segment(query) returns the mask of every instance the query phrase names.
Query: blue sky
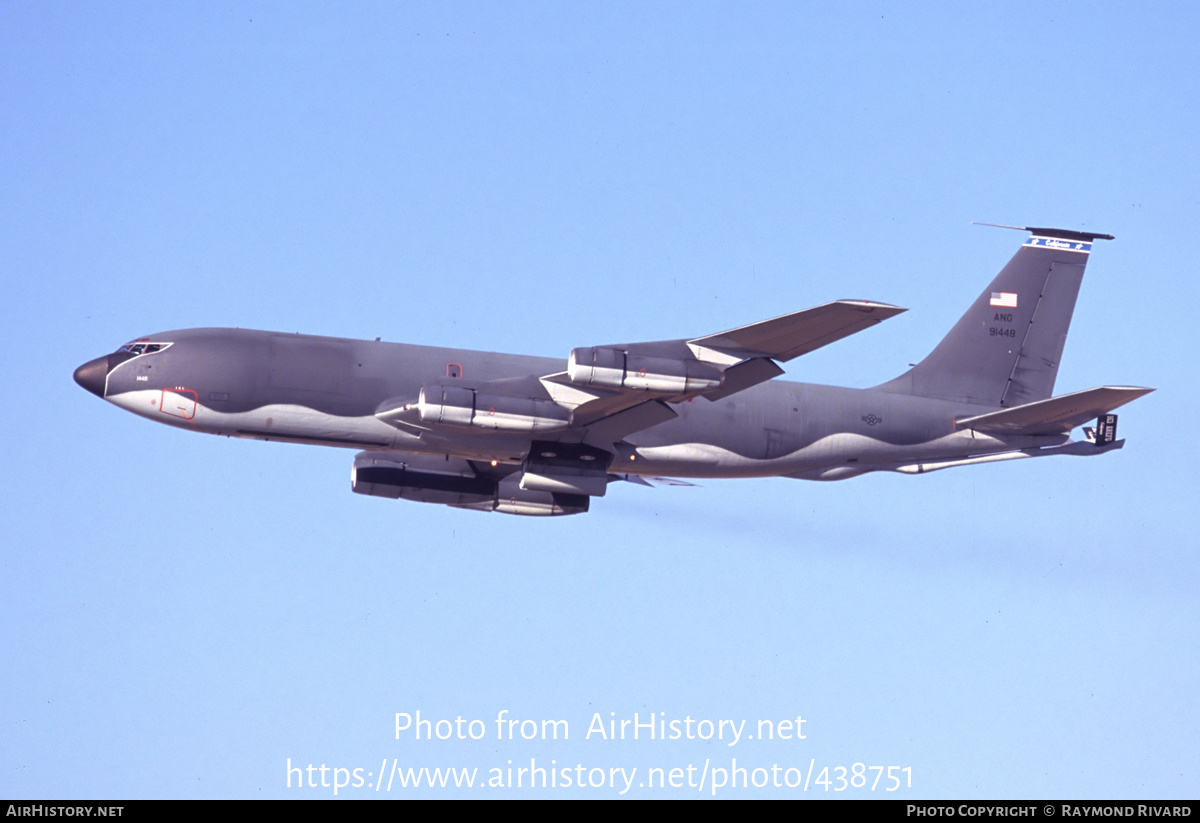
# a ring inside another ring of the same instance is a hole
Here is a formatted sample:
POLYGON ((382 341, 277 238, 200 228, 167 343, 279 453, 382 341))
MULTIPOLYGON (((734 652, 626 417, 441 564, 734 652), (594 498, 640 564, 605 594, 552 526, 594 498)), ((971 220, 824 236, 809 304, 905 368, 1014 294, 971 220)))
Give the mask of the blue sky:
MULTIPOLYGON (((910 767, 912 788, 827 792, 847 797, 1195 797, 1198 788, 1196 443, 1187 426, 1198 404, 1192 237, 1200 217, 1194 5, 1014 3, 973 8, 921 3, 279 4, 9 2, 0 5, 0 240, 7 288, 0 331, 9 354, 0 424, 4 463, 0 794, 46 798, 331 797, 332 787, 289 787, 288 765, 362 770, 363 784, 337 796, 616 797, 610 769, 638 770, 627 796, 710 797, 717 769, 798 770, 910 767), (190 436, 103 404, 70 381, 73 368, 136 337, 172 327, 236 326, 562 356, 575 346, 702 335, 844 297, 907 305, 908 314, 788 364, 788 379, 864 387, 892 378, 929 351, 1024 239, 971 220, 1114 233, 1093 252, 1058 380, 1059 393, 1114 383, 1158 388, 1120 413, 1126 449, 1095 460, 1067 458, 822 484, 776 479, 706 482, 695 488, 616 486, 586 516, 533 520, 351 495, 349 451, 190 436), (593 719, 630 718, 804 722, 805 740, 604 740, 586 733, 593 719), (478 783, 530 763, 605 780, 599 787, 373 790, 380 767, 478 769, 478 783), (394 730, 397 712, 482 721, 484 740, 419 740, 394 730), (499 712, 512 719, 567 720, 569 740, 496 740, 499 712), (644 787, 650 769, 679 768, 684 786, 644 787), (704 788, 686 782, 707 764, 704 788)), ((719 788, 717 797, 827 796, 817 785, 719 788)))

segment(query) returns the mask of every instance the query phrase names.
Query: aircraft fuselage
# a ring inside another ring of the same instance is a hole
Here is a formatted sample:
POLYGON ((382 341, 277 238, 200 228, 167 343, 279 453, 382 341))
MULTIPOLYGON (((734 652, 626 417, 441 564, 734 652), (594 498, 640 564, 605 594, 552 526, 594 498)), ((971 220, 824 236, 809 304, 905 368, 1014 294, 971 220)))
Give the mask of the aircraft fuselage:
POLYGON ((659 476, 686 478, 778 476, 831 481, 879 470, 918 474, 950 467, 1056 454, 1097 455, 1120 447, 1113 410, 1152 390, 1128 386, 1104 386, 1054 397, 1053 388, 1083 272, 1098 234, 1031 227, 1032 235, 931 353, 908 371, 874 389, 853 389, 776 380, 784 363, 904 312, 899 306, 863 300, 841 300, 696 338, 575 348, 567 360, 238 329, 196 329, 167 332, 136 341, 76 369, 75 381, 96 395, 148 419, 211 434, 359 449, 350 478, 355 493, 515 514, 556 515, 583 513, 612 481, 659 476), (1082 440, 1071 440, 1071 430, 1095 419, 1082 440))
MULTIPOLYGON (((474 384, 563 371, 564 361, 548 358, 240 329, 191 329, 154 334, 143 340, 170 345, 157 352, 137 354, 112 365, 102 384, 104 399, 151 420, 205 433, 265 440, 460 457, 471 460, 521 463, 529 446, 529 435, 467 429, 450 438, 444 432, 404 430, 375 417, 379 405, 390 398, 417 398, 423 384, 474 384)), ((713 403, 701 397, 673 405, 679 417, 630 435, 610 470, 627 474, 702 478, 772 476, 817 470, 969 455, 1063 443, 1065 436, 999 439, 955 430, 954 419, 987 411, 989 407, 891 393, 875 389, 856 389, 774 380, 713 403)))

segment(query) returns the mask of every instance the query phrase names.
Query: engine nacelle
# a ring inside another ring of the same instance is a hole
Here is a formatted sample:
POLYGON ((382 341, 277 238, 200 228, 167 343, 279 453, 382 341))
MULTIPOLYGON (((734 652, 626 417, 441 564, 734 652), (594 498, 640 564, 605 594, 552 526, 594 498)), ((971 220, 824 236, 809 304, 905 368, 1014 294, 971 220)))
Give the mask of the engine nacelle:
POLYGON ((520 487, 520 473, 514 473, 500 480, 476 474, 465 461, 420 455, 397 455, 393 458, 385 453, 362 453, 355 458, 352 471, 352 490, 357 493, 388 498, 440 504, 469 509, 532 516, 557 516, 583 513, 588 510, 590 501, 586 496, 524 489, 520 487))
POLYGON ((421 421, 426 423, 476 427, 491 430, 522 432, 534 432, 567 428, 570 420, 569 410, 549 400, 481 394, 470 388, 434 385, 422 387, 419 398, 418 410, 421 421))
POLYGON ((393 460, 360 454, 354 461, 352 472, 352 492, 388 498, 452 505, 466 505, 495 502, 498 484, 496 480, 479 476, 470 471, 459 471, 454 465, 435 457, 415 456, 393 460))
POLYGON ((496 499, 489 504, 467 504, 459 507, 527 516, 560 516, 585 513, 589 510, 590 498, 584 495, 532 491, 520 488, 518 475, 512 475, 500 481, 496 499))
POLYGON ((723 378, 720 369, 697 360, 678 360, 627 353, 618 349, 591 347, 573 349, 569 355, 567 373, 574 384, 618 389, 622 388, 679 394, 710 390, 720 386, 723 378))

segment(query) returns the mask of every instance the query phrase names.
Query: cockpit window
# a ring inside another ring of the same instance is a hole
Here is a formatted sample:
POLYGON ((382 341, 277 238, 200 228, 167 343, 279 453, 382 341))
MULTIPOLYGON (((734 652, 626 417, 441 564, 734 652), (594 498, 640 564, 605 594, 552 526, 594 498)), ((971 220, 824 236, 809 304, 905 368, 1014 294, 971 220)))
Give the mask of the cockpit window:
POLYGON ((119 348, 118 352, 126 352, 136 356, 137 355, 155 353, 164 350, 169 347, 172 343, 150 342, 146 340, 139 340, 125 345, 119 348))

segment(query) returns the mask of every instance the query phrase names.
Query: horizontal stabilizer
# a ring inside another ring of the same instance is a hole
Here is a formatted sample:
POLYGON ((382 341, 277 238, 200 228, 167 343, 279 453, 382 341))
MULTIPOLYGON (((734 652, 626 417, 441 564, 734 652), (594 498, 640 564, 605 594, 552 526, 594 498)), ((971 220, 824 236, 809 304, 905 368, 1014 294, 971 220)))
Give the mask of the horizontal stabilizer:
POLYGON ((1086 422, 1097 418, 1154 390, 1149 388, 1106 386, 1078 392, 958 420, 955 425, 958 430, 970 429, 981 433, 1001 435, 1044 435, 1063 434, 1086 422))
POLYGON ((712 350, 735 356, 737 360, 755 356, 766 356, 779 361, 787 361, 867 328, 907 310, 896 306, 868 301, 841 300, 716 334, 689 340, 688 344, 702 359, 706 359, 697 350, 712 350))

